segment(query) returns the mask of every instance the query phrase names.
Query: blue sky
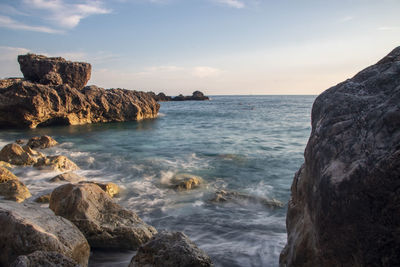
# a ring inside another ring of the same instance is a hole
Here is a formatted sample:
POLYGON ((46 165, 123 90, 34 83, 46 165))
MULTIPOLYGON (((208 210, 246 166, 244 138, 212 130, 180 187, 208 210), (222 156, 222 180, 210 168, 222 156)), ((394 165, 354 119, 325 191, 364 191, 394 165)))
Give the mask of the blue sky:
POLYGON ((107 88, 116 87, 148 91, 163 92, 173 95, 181 93, 188 94, 195 90, 201 90, 210 95, 223 94, 317 94, 353 75, 363 68, 377 61, 400 43, 400 0, 340 0, 332 1, 300 0, 106 0, 89 1, 81 0, 0 0, 0 77, 21 76, 15 56, 29 52, 54 56, 62 56, 70 60, 85 61, 92 64, 92 78, 89 83, 107 88))

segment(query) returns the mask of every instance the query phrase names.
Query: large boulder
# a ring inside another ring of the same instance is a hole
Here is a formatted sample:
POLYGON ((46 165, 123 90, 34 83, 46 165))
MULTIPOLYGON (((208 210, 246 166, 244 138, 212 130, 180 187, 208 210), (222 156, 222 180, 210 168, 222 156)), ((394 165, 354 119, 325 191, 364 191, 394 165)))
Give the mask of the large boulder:
POLYGON ((9 267, 39 267, 37 266, 44 267, 81 267, 75 261, 68 257, 60 253, 51 251, 36 251, 28 255, 22 255, 17 258, 9 267))
POLYGON ((78 170, 79 168, 76 164, 67 158, 67 157, 58 155, 60 156, 49 156, 42 158, 41 158, 34 164, 34 168, 35 167, 42 170, 59 171, 63 171, 61 172, 67 171, 71 171, 78 170))
POLYGON ((204 251, 200 249, 182 232, 172 232, 162 231, 156 235, 148 242, 139 248, 138 252, 132 259, 129 267, 204 267, 213 266, 210 258, 204 251))
POLYGON ((0 201, 0 262, 0 266, 8 266, 16 260, 19 255, 27 255, 38 250, 45 251, 53 251, 64 255, 72 259, 82 266, 87 266, 90 253, 90 248, 83 234, 69 221, 59 216, 55 216, 53 212, 46 208, 42 208, 36 204, 18 203, 6 201, 0 201))
POLYGON ((86 179, 86 178, 77 174, 73 172, 67 172, 58 175, 50 179, 49 182, 55 183, 58 182, 62 182, 77 183, 86 179))
POLYGON ((121 89, 111 89, 107 90, 94 86, 85 87, 83 90, 78 90, 66 84, 54 86, 38 84, 27 81, 18 81, 5 88, 0 88, 0 127, 35 128, 39 126, 62 125, 75 125, 91 123, 133 121, 157 117, 158 112, 160 105, 147 93, 121 89))
POLYGON ((83 181, 80 183, 91 183, 95 184, 100 187, 103 191, 111 197, 114 197, 118 195, 120 191, 120 189, 118 185, 114 183, 110 182, 106 182, 90 181, 83 181))
POLYGON ((88 63, 67 61, 63 58, 59 57, 47 57, 42 55, 28 54, 18 56, 18 61, 20 65, 21 72, 23 73, 25 79, 37 83, 48 85, 56 85, 67 84, 70 86, 79 90, 85 86, 91 77, 91 65, 88 63))
POLYGON ((38 148, 42 149, 52 147, 58 145, 58 142, 51 137, 46 135, 38 137, 40 136, 33 137, 28 141, 27 146, 28 146, 33 149, 37 149, 38 148))
POLYGON ((38 158, 42 156, 43 155, 37 154, 36 153, 37 157, 35 156, 35 152, 27 148, 24 149, 24 148, 17 144, 13 143, 7 145, 1 149, 0 154, 0 160, 6 162, 16 165, 31 165, 37 162, 38 158))
POLYGON ((365 69, 352 78, 333 87, 324 92, 315 100, 312 111, 312 131, 304 154, 305 162, 296 174, 293 181, 287 216, 288 243, 281 254, 280 262, 282 266, 400 266, 400 215, 400 57, 400 46, 376 64, 365 69))
POLYGON ((30 191, 28 189, 19 179, 19 178, 12 173, 7 169, 2 167, 0 167, 0 196, 2 196, 6 199, 8 200, 12 200, 17 202, 21 202, 25 200, 27 198, 31 197, 30 191))
POLYGON ((85 235, 91 247, 96 248, 130 249, 134 250, 147 241, 156 233, 156 230, 142 221, 134 212, 124 209, 113 201, 110 196, 106 193, 98 186, 92 183, 81 183, 79 184, 68 184, 58 187, 52 192, 50 202, 50 207, 56 214, 69 220, 75 224, 85 235))

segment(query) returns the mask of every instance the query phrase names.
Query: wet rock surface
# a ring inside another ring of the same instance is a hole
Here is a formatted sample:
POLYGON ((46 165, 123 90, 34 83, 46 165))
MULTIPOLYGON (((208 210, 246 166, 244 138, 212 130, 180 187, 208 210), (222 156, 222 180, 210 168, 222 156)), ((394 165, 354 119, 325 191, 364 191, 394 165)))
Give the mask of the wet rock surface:
POLYGON ((146 224, 133 212, 123 208, 112 200, 110 196, 106 193, 98 186, 92 183, 82 183, 78 184, 68 184, 58 187, 52 192, 50 202, 50 208, 57 214, 73 222, 85 235, 92 248, 136 249, 141 245, 146 242, 157 232, 153 227, 146 224))
MULTIPOLYGON (((10 144, 9 144, 2 148, 0 152, 0 160, 14 165, 31 165, 37 162, 38 158, 34 156, 35 152, 31 151, 30 149, 26 148, 25 149, 19 145, 14 143, 10 144)), ((35 155, 40 156, 40 153, 35 155)))
POLYGON ((66 157, 64 156, 46 156, 48 157, 40 158, 34 165, 34 167, 38 167, 37 168, 42 170, 59 171, 70 171, 79 170, 79 167, 73 162, 66 157))
POLYGON ((30 138, 27 144, 30 148, 35 149, 39 148, 42 149, 52 147, 58 145, 58 142, 49 136, 45 135, 43 136, 30 138))
POLYGON ((68 257, 62 254, 56 252, 46 251, 34 251, 36 252, 26 255, 22 255, 17 258, 9 267, 39 267, 37 266, 44 267, 81 267, 75 261, 68 257))
POLYGON ((49 182, 55 183, 58 182, 62 182, 77 183, 85 180, 86 178, 77 174, 73 172, 67 172, 58 175, 50 179, 49 182))
POLYGON ((0 196, 2 196, 7 200, 13 200, 11 201, 21 202, 30 197, 31 197, 31 194, 25 184, 20 181, 19 178, 6 168, 0 167, 0 196))
POLYGON ((400 145, 400 46, 376 64, 365 69, 352 78, 333 87, 324 92, 315 100, 312 111, 312 132, 304 154, 305 162, 296 174, 293 181, 287 216, 288 243, 281 254, 280 264, 284 266, 400 266, 400 240, 399 236, 400 222, 400 145))
POLYGON ((203 183, 203 179, 201 177, 190 174, 189 174, 181 173, 183 174, 178 174, 173 177, 170 182, 170 187, 178 191, 182 191, 191 190, 197 188, 203 183))
POLYGON ((90 252, 89 246, 83 234, 69 221, 59 216, 55 216, 53 212, 46 208, 42 208, 36 204, 18 203, 7 201, 0 201, 0 248, 0 265, 4 266, 8 266, 14 262, 19 255, 27 255, 38 250, 45 251, 53 251, 64 255, 72 259, 82 266, 87 266, 90 252))
POLYGON ((129 267, 190 267, 200 267, 213 266, 210 258, 204 251, 200 249, 182 232, 172 232, 162 231, 156 235, 148 242, 139 248, 137 254, 133 257, 129 267))

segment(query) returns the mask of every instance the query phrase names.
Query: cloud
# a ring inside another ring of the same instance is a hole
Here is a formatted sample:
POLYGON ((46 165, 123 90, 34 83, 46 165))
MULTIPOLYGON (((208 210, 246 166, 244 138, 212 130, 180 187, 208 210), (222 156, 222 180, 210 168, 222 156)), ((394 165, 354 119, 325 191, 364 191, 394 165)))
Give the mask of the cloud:
POLYGON ((0 27, 17 30, 23 30, 39 32, 48 33, 61 33, 62 31, 54 29, 44 26, 37 26, 29 25, 16 21, 9 17, 0 15, 0 27))
POLYGON ((242 1, 236 0, 212 0, 215 2, 235 8, 240 9, 245 7, 245 5, 242 1))
POLYGON ((28 8, 32 9, 41 10, 47 13, 47 18, 51 21, 64 28, 71 29, 75 27, 79 24, 81 20, 87 17, 92 15, 107 14, 111 12, 111 10, 104 8, 102 1, 89 1, 77 3, 72 4, 62 0, 23 0, 23 2, 28 8))
POLYGON ((220 75, 222 71, 216 68, 204 66, 197 66, 199 67, 194 67, 192 73, 193 76, 201 78, 215 77, 220 75))

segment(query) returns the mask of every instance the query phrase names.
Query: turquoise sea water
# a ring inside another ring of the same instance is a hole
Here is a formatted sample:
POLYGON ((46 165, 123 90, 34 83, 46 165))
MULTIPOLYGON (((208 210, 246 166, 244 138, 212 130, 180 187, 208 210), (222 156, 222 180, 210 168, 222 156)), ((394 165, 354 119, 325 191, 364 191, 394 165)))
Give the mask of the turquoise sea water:
MULTIPOLYGON (((185 232, 190 238, 210 255, 216 266, 277 266, 280 252, 286 241, 285 216, 293 176, 303 162, 303 152, 311 130, 310 121, 311 106, 316 96, 214 96, 211 101, 161 102, 160 116, 156 119, 139 122, 114 123, 76 126, 43 128, 32 130, 1 130, 0 135, 1 146, 17 139, 46 134, 55 138, 61 145, 42 151, 47 154, 60 154, 68 156, 82 168, 78 173, 94 180, 112 181, 120 185, 123 191, 117 201, 122 205, 137 212, 141 218, 158 229, 176 230, 185 232), (274 198, 284 203, 285 207, 272 209, 250 201, 215 203, 209 201, 219 189, 241 192, 255 197, 274 198), (186 192, 177 192, 167 186, 170 179, 178 173, 187 173, 200 176, 207 182, 201 188, 186 192)), ((16 168, 15 173, 25 182, 34 196, 50 191, 58 185, 46 181, 57 173, 37 171, 31 167, 16 168)), ((127 266, 134 252, 120 251, 93 253, 90 264, 94 266, 127 266)))

